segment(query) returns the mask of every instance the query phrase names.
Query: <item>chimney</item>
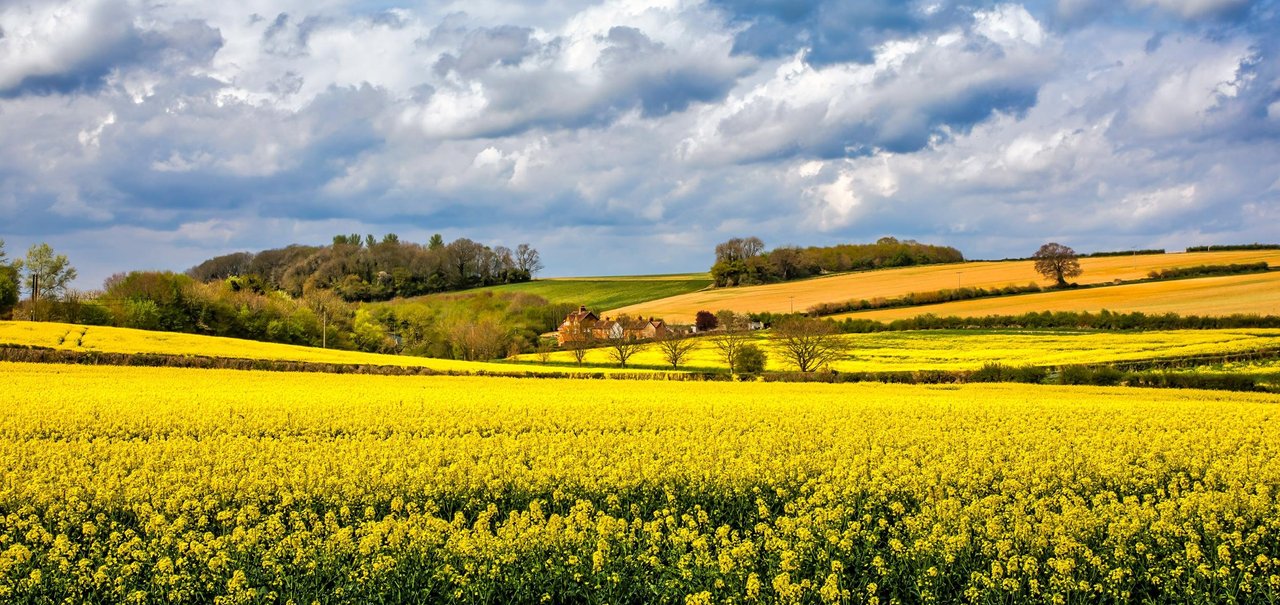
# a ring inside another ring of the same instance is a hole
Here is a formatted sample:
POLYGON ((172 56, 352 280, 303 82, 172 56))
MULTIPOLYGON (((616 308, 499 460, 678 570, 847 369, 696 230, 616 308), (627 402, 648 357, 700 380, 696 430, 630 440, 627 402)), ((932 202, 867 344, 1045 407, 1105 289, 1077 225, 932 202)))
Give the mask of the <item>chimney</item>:
POLYGON ((579 312, 585 314, 587 311, 585 305, 581 305, 579 309, 579 312))

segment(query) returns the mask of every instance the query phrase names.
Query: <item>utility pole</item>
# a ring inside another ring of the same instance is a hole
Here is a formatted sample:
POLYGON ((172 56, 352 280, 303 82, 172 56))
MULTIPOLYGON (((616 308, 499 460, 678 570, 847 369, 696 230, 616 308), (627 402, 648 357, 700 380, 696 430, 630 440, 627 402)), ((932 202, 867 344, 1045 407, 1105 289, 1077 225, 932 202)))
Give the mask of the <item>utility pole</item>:
POLYGON ((37 313, 37 303, 39 283, 39 274, 34 272, 32 273, 31 308, 31 315, 32 321, 36 321, 37 313))
POLYGON ((327 308, 322 307, 322 348, 327 349, 327 308))
POLYGON ((789 296, 790 302, 790 313, 794 315, 794 296, 789 296))

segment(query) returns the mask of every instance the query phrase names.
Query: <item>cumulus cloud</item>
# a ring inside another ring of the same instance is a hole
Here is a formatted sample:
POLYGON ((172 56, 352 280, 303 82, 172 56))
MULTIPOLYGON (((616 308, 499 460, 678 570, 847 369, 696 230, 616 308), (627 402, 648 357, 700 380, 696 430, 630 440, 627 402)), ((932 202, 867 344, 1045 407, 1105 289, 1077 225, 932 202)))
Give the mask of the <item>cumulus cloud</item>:
POLYGON ((833 157, 871 153, 880 148, 898 152, 921 150, 936 135, 967 128, 998 111, 1019 111, 1034 104, 1039 84, 1049 76, 1056 63, 1056 45, 1050 44, 1038 22, 1021 6, 1000 6, 991 11, 977 11, 968 27, 886 43, 876 49, 873 62, 814 67, 802 53, 777 68, 772 77, 704 111, 696 134, 682 141, 684 154, 692 160, 727 161, 759 160, 800 154, 833 157))
POLYGON ((71 255, 90 286, 113 271, 138 267, 180 269, 215 253, 328 240, 333 232, 392 232, 421 241, 435 232, 490 241, 535 243, 555 274, 703 270, 716 240, 752 233, 772 244, 818 244, 894 235, 957 245, 974 257, 1022 256, 1047 239, 1061 239, 1082 250, 1267 240, 1280 202, 1280 66, 1276 14, 1266 4, 1231 0, 1059 0, 1055 3, 838 0, 622 0, 522 3, 482 0, 386 10, 384 3, 307 0, 148 3, 131 0, 0 1, 0 203, 5 238, 15 249, 42 240, 71 255))

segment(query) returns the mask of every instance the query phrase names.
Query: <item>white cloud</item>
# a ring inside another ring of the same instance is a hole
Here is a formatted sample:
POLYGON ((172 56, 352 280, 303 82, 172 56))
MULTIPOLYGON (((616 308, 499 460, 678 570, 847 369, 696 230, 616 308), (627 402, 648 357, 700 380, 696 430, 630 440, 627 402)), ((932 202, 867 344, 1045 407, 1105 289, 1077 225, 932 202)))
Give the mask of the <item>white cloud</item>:
POLYGON ((1021 5, 1003 4, 990 11, 979 11, 975 13, 975 31, 985 37, 1003 45, 1023 43, 1039 47, 1046 39, 1046 35, 1040 23, 1021 5))
POLYGON ((876 48, 873 64, 849 63, 818 67, 808 64, 803 52, 778 65, 772 78, 735 92, 725 103, 702 110, 697 130, 679 144, 681 152, 691 160, 710 163, 755 160, 781 154, 832 156, 861 153, 876 147, 919 148, 941 126, 954 122, 962 125, 982 119, 992 108, 1017 101, 1002 98, 1014 90, 1035 87, 1035 83, 1047 77, 1057 60, 1037 22, 1023 8, 1004 6, 995 11, 978 14, 973 31, 954 30, 885 43, 876 48))
POLYGON ((1230 14, 1232 2, 1132 3, 1124 19, 1078 19, 1064 25, 1062 10, 1119 12, 1093 0, 1063 0, 1054 8, 1006 3, 977 10, 917 4, 918 27, 848 33, 871 53, 832 52, 834 29, 785 32, 803 51, 780 56, 736 48, 747 22, 730 5, 684 0, 523 4, 470 0, 382 12, 340 0, 292 0, 143 3, 80 0, 29 5, 0 1, 0 203, 12 243, 38 237, 71 254, 86 276, 137 267, 138 249, 179 269, 216 253, 326 240, 338 232, 394 232, 423 239, 435 231, 489 241, 538 243, 557 274, 700 270, 717 239, 755 233, 771 244, 817 244, 893 235, 954 244, 974 256, 1025 254, 1051 235, 1081 249, 1263 240, 1280 197, 1273 167, 1280 164, 1280 104, 1274 99, 1275 68, 1261 23, 1233 29, 1195 19, 1230 14), (95 84, 25 92, 20 84, 87 73, 95 84), (1190 20, 1161 37, 1170 14, 1190 20))
POLYGON ((0 29, 4 34, 0 39, 0 91, 15 88, 28 78, 57 76, 94 60, 130 35, 132 20, 124 2, 113 0, 73 0, 68 2, 8 3, 0 6, 0 29))
POLYGON ((1145 103, 1135 111, 1135 122, 1150 134, 1169 135, 1202 129, 1214 123, 1214 112, 1223 100, 1235 97, 1246 83, 1241 80, 1241 67, 1252 58, 1252 53, 1242 49, 1235 52, 1214 53, 1204 59, 1163 75, 1145 103))

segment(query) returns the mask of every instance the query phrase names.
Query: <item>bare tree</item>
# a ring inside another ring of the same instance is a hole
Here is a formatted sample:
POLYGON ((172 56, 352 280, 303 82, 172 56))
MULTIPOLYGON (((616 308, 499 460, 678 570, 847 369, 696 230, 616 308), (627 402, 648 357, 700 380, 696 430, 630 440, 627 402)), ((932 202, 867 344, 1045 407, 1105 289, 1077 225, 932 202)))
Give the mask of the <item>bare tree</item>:
POLYGON ((526 243, 521 243, 517 248, 515 252, 515 260, 516 268, 526 274, 531 278, 544 268, 539 252, 526 243))
POLYGON ((636 322, 624 316, 618 318, 611 328, 606 340, 610 357, 619 363, 621 368, 625 368, 629 359, 647 346, 647 342, 638 338, 632 328, 636 322))
POLYGON ((835 325, 830 321, 798 317, 786 319, 773 327, 773 336, 778 353, 782 358, 802 372, 811 372, 843 358, 847 355, 848 343, 837 331, 835 325))
POLYGON ((673 369, 678 369, 697 346, 697 341, 690 337, 679 335, 669 331, 656 340, 656 344, 664 360, 671 365, 673 369))
POLYGON ((733 238, 716 246, 715 251, 717 261, 742 261, 757 256, 764 251, 764 242, 755 236, 746 238, 733 238))
POLYGON ((716 314, 720 330, 713 338, 713 343, 719 352, 727 367, 732 372, 738 354, 744 345, 748 344, 751 340, 747 318, 724 309, 716 314))
POLYGON ((1046 278, 1056 280, 1058 288, 1067 286, 1066 279, 1076 277, 1082 273, 1076 252, 1071 248, 1054 242, 1050 242, 1040 247, 1032 257, 1035 261, 1035 270, 1046 278))
POLYGON ((545 364, 549 363, 553 349, 550 343, 544 339, 540 339, 535 351, 535 353, 540 363, 545 364))
POLYGON ((472 320, 463 320, 452 322, 446 329, 455 358, 471 361, 495 359, 501 357, 509 338, 508 332, 496 318, 484 317, 472 320))
POLYGON ((562 347, 570 352, 578 365, 582 365, 588 349, 592 347, 595 340, 591 325, 576 321, 568 324, 562 328, 564 335, 562 347))

